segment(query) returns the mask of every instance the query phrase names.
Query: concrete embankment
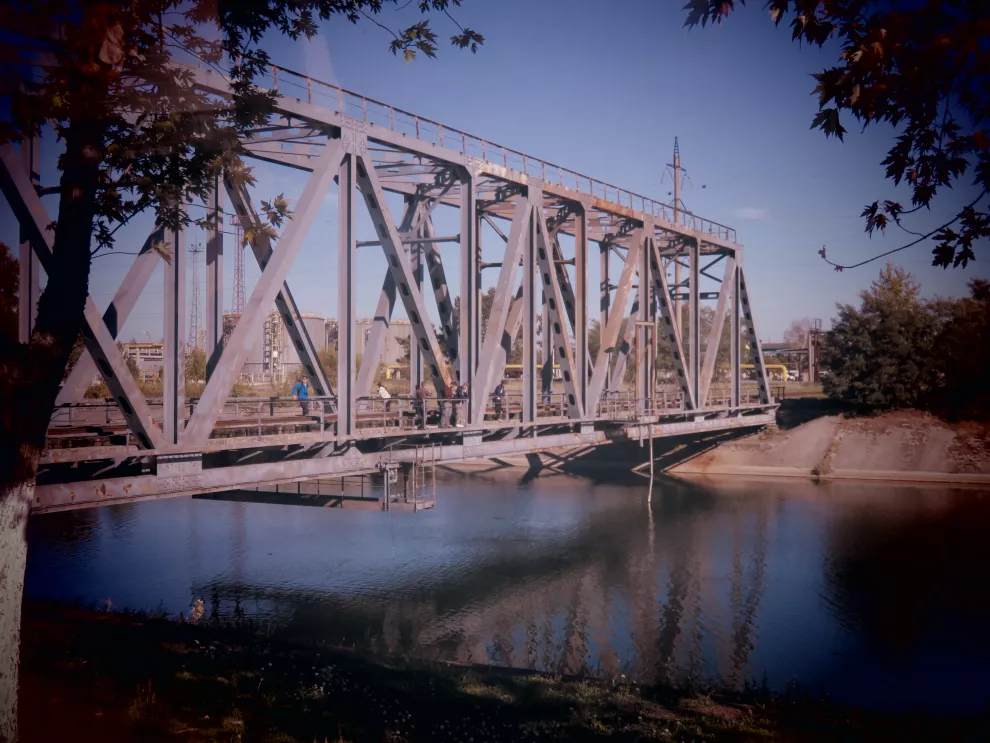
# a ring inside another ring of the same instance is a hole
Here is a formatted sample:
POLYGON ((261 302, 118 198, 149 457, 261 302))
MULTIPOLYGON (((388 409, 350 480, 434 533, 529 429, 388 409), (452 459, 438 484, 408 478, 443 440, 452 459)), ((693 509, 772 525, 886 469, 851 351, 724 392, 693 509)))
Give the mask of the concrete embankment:
POLYGON ((822 416, 787 430, 770 430, 742 439, 725 443, 668 469, 673 475, 714 475, 817 478, 821 479, 948 483, 990 486, 990 426, 975 424, 950 424, 932 416, 915 411, 900 411, 875 417, 846 418, 839 415, 822 416))

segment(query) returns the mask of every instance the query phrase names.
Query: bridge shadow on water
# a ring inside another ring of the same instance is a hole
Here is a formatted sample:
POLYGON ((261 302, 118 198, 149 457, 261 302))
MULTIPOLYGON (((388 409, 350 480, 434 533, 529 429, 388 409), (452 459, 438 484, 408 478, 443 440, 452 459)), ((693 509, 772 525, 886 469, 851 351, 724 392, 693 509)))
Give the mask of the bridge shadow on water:
MULTIPOLYGON (((503 470, 509 479, 519 476, 521 482, 525 483, 547 475, 559 474, 578 475, 596 484, 622 484, 633 485, 642 483, 649 472, 649 443, 645 441, 622 441, 561 451, 548 451, 525 455, 525 467, 518 460, 512 461, 496 457, 485 460, 486 466, 472 467, 466 471, 472 476, 486 476, 503 470)), ((653 441, 654 468, 656 475, 690 460, 724 443, 754 435, 756 428, 744 428, 700 434, 696 433, 658 438, 653 441)), ((442 467, 447 472, 458 472, 462 467, 442 467)))

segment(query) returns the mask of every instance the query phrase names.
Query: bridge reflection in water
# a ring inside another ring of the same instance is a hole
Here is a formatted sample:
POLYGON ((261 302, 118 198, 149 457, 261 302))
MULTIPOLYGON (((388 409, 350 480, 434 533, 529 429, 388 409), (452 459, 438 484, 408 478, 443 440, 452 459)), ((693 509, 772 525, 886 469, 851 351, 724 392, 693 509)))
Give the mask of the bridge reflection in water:
MULTIPOLYGON (((796 483, 735 485, 729 490, 665 481, 649 506, 641 484, 596 484, 581 478, 548 475, 520 483, 519 476, 499 472, 438 482, 438 509, 414 516, 204 500, 176 500, 49 515, 33 520, 27 594, 38 599, 112 600, 115 607, 185 609, 199 597, 214 616, 242 615, 279 623, 284 634, 387 654, 578 673, 623 674, 645 682, 696 677, 736 686, 765 677, 778 689, 793 679, 840 694, 851 668, 860 679, 891 679, 903 672, 918 675, 933 653, 970 683, 984 677, 965 672, 966 656, 987 660, 987 640, 934 632, 950 624, 968 628, 987 618, 988 602, 941 600, 939 607, 906 601, 878 585, 889 583, 888 562, 870 559, 876 539, 895 540, 899 529, 917 530, 920 518, 930 529, 940 518, 956 524, 960 507, 972 516, 971 493, 796 483), (893 604, 912 633, 899 644, 883 640, 877 624, 891 621, 890 612, 869 599, 874 593, 887 606, 893 604), (981 616, 956 623, 952 615, 975 608, 981 616)), ((960 696, 947 678, 935 676, 945 697, 960 696)), ((858 695, 883 694, 884 686, 862 682, 858 695)))

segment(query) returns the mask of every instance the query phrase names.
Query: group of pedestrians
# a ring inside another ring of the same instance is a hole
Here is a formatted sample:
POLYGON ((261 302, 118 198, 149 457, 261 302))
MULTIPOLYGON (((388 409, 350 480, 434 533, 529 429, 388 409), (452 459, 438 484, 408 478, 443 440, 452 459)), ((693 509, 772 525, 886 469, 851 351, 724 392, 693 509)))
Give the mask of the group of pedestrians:
MULTIPOLYGON (((469 395, 469 382, 449 384, 445 387, 444 396, 439 402, 439 423, 440 427, 451 426, 463 428, 467 417, 467 407, 469 395)), ((413 395, 415 419, 417 428, 424 429, 427 421, 426 402, 430 397, 426 385, 421 382, 416 385, 413 395)), ((293 398, 299 401, 303 415, 309 415, 308 380, 304 375, 292 388, 291 394, 293 398)), ((506 400, 507 396, 504 384, 501 380, 492 393, 496 421, 502 420, 507 411, 506 400)), ((383 385, 379 385, 378 396, 384 401, 384 410, 390 413, 392 404, 391 395, 383 385)), ((544 383, 544 395, 548 395, 548 384, 544 383)))
POLYGON ((467 412, 467 407, 469 395, 469 382, 464 382, 456 385, 448 384, 444 390, 444 397, 440 402, 439 423, 440 427, 451 426, 463 428, 468 417, 467 412))

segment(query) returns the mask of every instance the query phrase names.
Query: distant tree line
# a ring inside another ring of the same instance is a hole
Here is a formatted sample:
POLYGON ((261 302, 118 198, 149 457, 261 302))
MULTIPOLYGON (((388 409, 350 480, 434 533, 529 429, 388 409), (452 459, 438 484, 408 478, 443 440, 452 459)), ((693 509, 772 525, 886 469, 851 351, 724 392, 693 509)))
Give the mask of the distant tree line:
POLYGON ((920 287, 911 274, 889 264, 867 290, 860 293, 861 306, 840 305, 831 330, 823 334, 821 362, 826 371, 822 385, 829 396, 863 410, 887 410, 901 408, 921 408, 951 419, 986 419, 990 414, 990 281, 975 278, 969 281, 970 296, 958 299, 925 299, 920 296, 920 287))

